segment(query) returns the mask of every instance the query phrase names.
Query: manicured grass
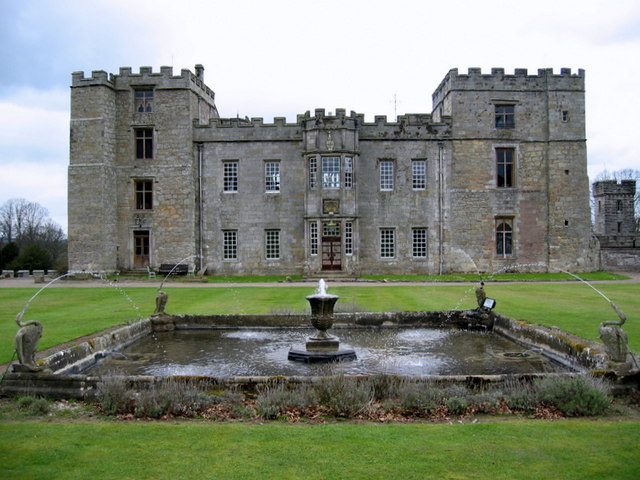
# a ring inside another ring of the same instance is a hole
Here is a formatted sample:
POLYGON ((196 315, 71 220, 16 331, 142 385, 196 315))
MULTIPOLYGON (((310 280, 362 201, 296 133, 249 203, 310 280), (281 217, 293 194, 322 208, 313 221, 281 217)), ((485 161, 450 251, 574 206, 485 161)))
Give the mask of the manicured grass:
POLYGON ((573 421, 522 421, 451 425, 368 425, 338 424, 310 426, 277 424, 259 425, 244 424, 90 423, 47 424, 41 423, 0 424, 0 470, 4 479, 118 479, 256 479, 404 479, 555 479, 636 479, 640 470, 640 456, 636 453, 640 442, 640 430, 636 422, 573 421))
MULTIPOLYGON (((0 479, 186 479, 338 479, 514 479, 636 479, 640 470, 640 429, 637 422, 592 420, 539 421, 517 420, 458 425, 374 425, 338 424, 305 426, 270 422, 265 425, 193 422, 118 422, 108 421, 56 423, 35 421, 0 423, 0 479)), ((45 329, 39 350, 153 312, 156 288, 152 287, 124 287, 125 293, 140 308, 136 312, 125 295, 112 288, 53 288, 43 291, 30 305, 24 320, 41 320, 45 329)), ((604 298, 582 283, 550 284, 486 283, 487 295, 497 299, 497 312, 532 322, 556 326, 596 340, 600 321, 616 317, 604 298)), ((309 311, 305 296, 313 293, 314 287, 259 287, 241 286, 209 288, 172 287, 168 283, 165 289, 169 294, 168 313, 257 313, 309 311)), ((330 287, 330 292, 341 296, 337 308, 377 311, 394 310, 425 310, 475 307, 474 285, 448 285, 426 286, 393 285, 383 286, 330 287)), ((640 283, 606 283, 596 287, 617 303, 629 318, 625 326, 633 350, 640 351, 640 283)), ((37 289, 0 289, 0 362, 8 361, 12 354, 16 315, 37 289)))
MULTIPOLYGON (((48 288, 38 295, 29 308, 23 320, 39 320, 44 324, 44 334, 39 346, 40 350, 135 319, 138 314, 145 318, 153 312, 155 305, 156 287, 128 287, 121 288, 126 295, 113 288, 48 288), (139 306, 139 311, 134 309, 131 302, 139 306)), ((537 283, 518 284, 505 282, 487 282, 485 289, 488 296, 497 299, 496 312, 532 323, 558 327, 589 339, 597 340, 600 321, 618 319, 607 301, 587 285, 578 281, 559 284, 537 283)), ((167 283, 164 289, 169 295, 167 312, 193 314, 309 312, 306 296, 313 293, 315 286, 281 286, 265 287, 239 286, 208 288, 172 287, 167 283)), ((330 292, 341 296, 336 306, 337 311, 406 311, 475 308, 475 285, 424 285, 416 286, 397 284, 384 286, 358 286, 330 287, 330 292)), ((17 330, 15 316, 38 289, 4 288, 0 290, 0 364, 9 361, 14 351, 13 339, 17 330)), ((640 352, 640 283, 601 283, 596 287, 616 303, 626 313, 628 320, 624 327, 629 337, 630 349, 640 352)))

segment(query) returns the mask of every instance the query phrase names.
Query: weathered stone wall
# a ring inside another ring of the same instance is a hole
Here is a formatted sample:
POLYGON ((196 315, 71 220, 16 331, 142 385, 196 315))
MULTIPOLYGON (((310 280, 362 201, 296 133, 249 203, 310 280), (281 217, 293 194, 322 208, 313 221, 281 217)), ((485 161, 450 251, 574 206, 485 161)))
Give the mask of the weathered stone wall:
POLYGON ((414 132, 399 132, 398 126, 388 125, 382 128, 370 126, 363 128, 360 143, 360 152, 358 170, 358 188, 359 266, 362 273, 393 274, 416 274, 437 273, 438 257, 438 190, 437 185, 439 148, 437 135, 428 134, 425 129, 413 128, 414 132), (412 159, 426 159, 427 171, 427 189, 415 191, 412 186, 412 159), (414 258, 412 252, 412 228, 427 228, 427 258, 414 258), (380 232, 381 228, 392 229, 395 233, 396 252, 393 258, 382 258, 380 250, 380 232), (391 159, 394 167, 394 190, 380 190, 380 163, 391 159), (381 135, 376 135, 376 129, 381 135))
POLYGON ((525 266, 542 271, 548 267, 581 271, 593 269, 589 248, 590 229, 588 180, 586 170, 584 103, 584 71, 579 71, 577 75, 564 68, 559 76, 548 70, 539 70, 537 75, 530 75, 524 70, 516 70, 515 75, 505 75, 503 69, 493 69, 491 74, 482 74, 479 69, 469 69, 467 76, 452 69, 434 94, 434 112, 452 116, 452 154, 445 165, 446 188, 445 193, 445 271, 470 270, 455 259, 470 257, 480 271, 495 272, 525 266), (513 184, 507 188, 496 185, 496 148, 513 148, 515 153, 513 184), (513 254, 501 256, 496 254, 495 237, 496 219, 505 217, 511 221, 513 229, 513 254), (513 105, 515 121, 512 128, 495 128, 495 105, 513 105))
POLYGON ((115 210, 116 200, 115 164, 116 156, 116 122, 115 93, 113 84, 107 77, 106 72, 96 71, 87 79, 80 73, 74 73, 71 95, 70 144, 70 163, 68 173, 68 209, 69 223, 68 228, 69 270, 74 271, 92 270, 105 271, 112 271, 116 269, 116 234, 117 230, 115 210))
POLYGON ((75 73, 72 96, 72 154, 70 170, 70 254, 72 268, 89 269, 90 258, 102 269, 129 269, 134 267, 133 231, 149 231, 151 267, 199 254, 211 274, 323 274, 321 253, 310 252, 309 225, 335 222, 353 225, 353 253, 345 254, 345 232, 341 231, 342 273, 347 275, 497 271, 514 268, 589 270, 593 268, 586 163, 584 99, 584 72, 539 70, 536 76, 519 69, 511 76, 496 68, 489 75, 472 68, 467 75, 451 70, 434 94, 433 114, 405 114, 392 123, 382 116, 367 124, 364 115, 337 109, 334 114, 318 109, 298 116, 294 124, 277 117, 271 125, 258 118, 247 120, 218 118, 213 92, 203 83, 202 67, 174 76, 170 67, 162 67, 159 74, 144 66, 137 75, 124 67, 117 76, 95 71, 90 79, 75 73), (353 158, 353 187, 344 187, 344 170, 340 171, 341 188, 310 187, 309 158, 318 160, 318 183, 322 182, 321 158, 330 155, 353 158), (496 148, 515 150, 514 184, 506 189, 496 185, 496 148), (513 252, 503 257, 496 254, 496 220, 505 217, 513 223, 513 252), (153 128, 154 159, 135 160, 135 128, 153 128), (136 210, 135 180, 153 181, 153 210, 136 210), (498 130, 495 124, 495 104, 515 105, 515 127, 498 130), (153 113, 135 113, 134 88, 154 88, 153 113), (238 161, 238 192, 223 192, 223 161, 238 161), (265 161, 280 162, 280 192, 265 192, 265 161), (223 231, 238 231, 238 259, 223 259, 223 231), (426 162, 427 186, 422 190, 413 189, 411 164, 416 158, 426 162), (427 257, 413 257, 412 231, 415 227, 427 230, 427 257), (280 257, 265 259, 265 230, 280 231, 280 257), (380 257, 380 231, 391 228, 395 236, 395 254, 389 258, 380 257), (383 191, 380 187, 380 161, 393 162, 393 190, 383 191), (327 200, 339 207, 335 212, 324 211, 327 200))
POLYGON ((155 268, 161 263, 174 263, 190 255, 196 255, 199 223, 197 219, 199 205, 197 201, 198 167, 193 141, 193 122, 207 122, 218 116, 212 91, 197 77, 187 70, 174 77, 171 67, 162 67, 160 73, 154 73, 150 67, 142 67, 139 74, 133 74, 130 68, 122 68, 118 75, 107 76, 105 72, 96 72, 86 80, 81 73, 74 74, 72 96, 72 136, 78 137, 71 153, 69 201, 70 209, 69 222, 70 266, 72 270, 117 270, 134 268, 134 231, 148 231, 150 240, 149 264, 155 268), (142 160, 135 159, 135 128, 151 128, 153 132, 153 158, 142 160), (135 200, 135 180, 151 180, 153 184, 153 209, 137 210, 135 200), (153 112, 138 113, 135 108, 135 88, 153 89, 153 112), (108 127, 98 124, 90 130, 78 126, 92 123, 87 118, 109 119, 108 127), (96 165, 101 158, 107 159, 96 165))
POLYGON ((636 182, 632 180, 623 180, 619 183, 615 180, 594 182, 593 187, 595 206, 595 232, 600 248, 599 252, 600 268, 607 270, 620 271, 640 271, 640 234, 636 233, 634 205, 634 198, 636 191, 636 182))
POLYGON ((634 198, 636 191, 636 184, 635 180, 623 180, 619 183, 615 180, 608 180, 593 183, 593 192, 595 203, 595 221, 594 230, 597 235, 613 235, 617 236, 632 235, 636 232, 634 213, 634 198))
POLYGON ((203 147, 203 190, 205 202, 205 212, 203 225, 205 258, 209 273, 230 275, 235 274, 266 274, 285 275, 302 273, 302 266, 304 259, 304 205, 306 172, 302 158, 300 127, 295 125, 285 126, 282 120, 276 124, 264 126, 215 126, 206 131, 200 130, 197 134, 198 140, 206 140, 203 147), (229 160, 238 161, 238 192, 223 192, 223 162, 229 160), (277 161, 280 165, 280 192, 265 192, 265 161, 277 161), (238 254, 236 260, 223 260, 223 230, 237 230, 238 254), (267 229, 280 230, 280 258, 267 260, 265 249, 265 233, 267 229))
MULTIPOLYGON (((602 270, 630 272, 640 272, 640 246, 635 248, 602 248, 600 251, 600 265, 602 270)), ((635 245, 640 245, 640 238, 638 238, 635 245)))

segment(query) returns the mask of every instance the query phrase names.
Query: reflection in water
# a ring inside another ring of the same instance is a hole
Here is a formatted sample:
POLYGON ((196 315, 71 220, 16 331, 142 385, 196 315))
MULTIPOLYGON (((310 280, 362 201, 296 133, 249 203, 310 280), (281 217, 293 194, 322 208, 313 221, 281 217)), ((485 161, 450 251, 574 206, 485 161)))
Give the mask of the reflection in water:
MULTIPOLYGON (((128 375, 199 375, 219 377, 241 376, 302 375, 319 375, 326 371, 326 366, 287 361, 288 351, 294 345, 303 345, 313 330, 304 328, 254 328, 227 330, 182 330, 152 334, 121 351, 129 360, 114 355, 89 370, 93 374, 102 374, 116 370, 128 375)), ((556 371, 560 368, 538 353, 527 351, 528 355, 505 356, 504 353, 523 352, 525 349, 496 334, 445 329, 415 328, 364 328, 336 330, 343 345, 354 348, 358 356, 357 360, 336 364, 331 373, 358 374, 446 375, 516 374, 556 371)))

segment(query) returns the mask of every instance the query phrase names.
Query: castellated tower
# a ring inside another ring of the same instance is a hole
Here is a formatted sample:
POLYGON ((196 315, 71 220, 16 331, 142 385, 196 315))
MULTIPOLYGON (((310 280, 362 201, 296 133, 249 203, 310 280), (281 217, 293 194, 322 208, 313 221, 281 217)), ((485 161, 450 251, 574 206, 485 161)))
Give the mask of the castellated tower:
POLYGON ((123 269, 144 268, 154 259, 162 258, 174 263, 186 256, 197 254, 200 205, 198 186, 198 164, 193 145, 193 124, 200 122, 207 123, 218 116, 214 101, 214 94, 203 82, 203 67, 198 65, 194 74, 184 69, 179 76, 174 76, 171 67, 161 67, 159 74, 143 66, 136 75, 128 68, 121 68, 119 74, 109 76, 103 71, 94 71, 88 78, 81 72, 73 73, 71 92, 71 130, 69 180, 69 266, 71 271, 114 271, 123 269))
POLYGON ((636 191, 636 180, 621 180, 619 183, 615 180, 598 181, 593 184, 593 194, 595 202, 595 221, 594 232, 598 240, 600 248, 599 255, 601 268, 613 271, 629 271, 636 272, 640 271, 640 234, 636 231, 634 198, 636 191))
POLYGON ((549 69, 541 69, 532 76, 524 69, 516 69, 514 74, 505 74, 504 69, 494 68, 489 75, 473 68, 463 75, 455 69, 449 72, 433 95, 433 115, 435 119, 451 117, 452 137, 443 167, 444 183, 448 186, 443 195, 444 214, 443 231, 445 250, 452 257, 461 251, 476 261, 479 270, 492 272, 508 270, 511 266, 529 264, 576 271, 592 268, 589 241, 591 234, 585 134, 585 77, 583 69, 575 73, 563 67, 558 75, 549 69), (491 250, 495 252, 490 257, 485 254, 491 250))
POLYGON ((117 224, 116 219, 117 197, 116 165, 116 95, 113 86, 105 71, 95 71, 90 79, 83 79, 81 74, 74 74, 71 101, 70 164, 68 173, 69 259, 70 270, 91 270, 94 266, 109 270, 116 270, 117 246, 117 224), (79 83, 84 83, 84 87, 80 88, 79 83))
POLYGON ((619 183, 615 180, 608 180, 593 183, 594 195, 596 205, 594 233, 597 235, 608 236, 623 236, 635 234, 634 206, 634 199, 636 188, 636 180, 623 180, 619 183))
POLYGON ((187 263, 219 275, 302 275, 311 277, 352 278, 362 275, 427 274, 561 269, 581 271, 594 269, 589 244, 591 233, 585 139, 584 72, 541 70, 531 76, 525 69, 509 74, 497 68, 486 74, 475 68, 463 74, 451 69, 433 95, 433 112, 407 114, 391 120, 378 115, 369 123, 361 113, 320 108, 298 115, 294 122, 278 116, 270 123, 260 118, 219 118, 212 91, 203 83, 204 69, 198 65, 193 73, 185 69, 176 77, 168 66, 156 73, 144 66, 135 74, 128 67, 110 75, 104 72, 74 73, 71 92, 71 150, 69 172, 69 258, 71 271, 144 270, 194 257, 187 263))

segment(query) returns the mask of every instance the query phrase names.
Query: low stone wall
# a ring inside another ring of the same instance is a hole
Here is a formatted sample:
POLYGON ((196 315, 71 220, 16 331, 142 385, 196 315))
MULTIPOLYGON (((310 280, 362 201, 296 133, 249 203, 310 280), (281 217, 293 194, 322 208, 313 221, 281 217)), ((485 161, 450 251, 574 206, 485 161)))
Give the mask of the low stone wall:
POLYGON ((494 315, 494 324, 493 331, 517 343, 539 350, 545 355, 560 363, 575 369, 584 371, 603 370, 608 370, 610 366, 603 344, 587 340, 568 333, 557 328, 549 328, 538 325, 533 325, 523 321, 516 320, 500 315, 494 315))
MULTIPOLYGON (((401 326, 418 325, 436 328, 471 328, 492 329, 492 316, 473 310, 452 310, 446 311, 388 312, 370 312, 336 313, 333 317, 335 326, 346 325, 376 326, 389 325, 401 326)), ((270 314, 268 315, 167 315, 151 316, 151 323, 156 330, 238 327, 259 327, 263 326, 280 327, 311 326, 309 314, 270 314)))
POLYGON ((600 267, 602 270, 632 272, 640 272, 640 247, 635 248, 601 248, 600 253, 600 267))
POLYGON ((96 386, 100 378, 88 376, 80 373, 101 359, 147 335, 153 332, 150 319, 145 319, 114 329, 110 329, 103 334, 89 339, 83 342, 60 350, 37 362, 44 370, 40 372, 7 372, 3 378, 0 387, 0 395, 39 395, 54 398, 71 398, 82 399, 95 397, 96 386))
MULTIPOLYGON (((27 373, 7 372, 0 386, 0 395, 40 395, 55 398, 89 399, 95 397, 97 386, 101 378, 80 373, 94 363, 155 330, 176 329, 194 329, 272 326, 310 326, 310 315, 287 314, 283 315, 159 315, 112 330, 79 344, 56 352, 39 363, 50 371, 27 373)), ((333 315, 336 328, 347 328, 351 326, 407 326, 411 325, 438 328, 455 328, 491 330, 529 348, 542 351, 545 355, 578 371, 595 371, 623 382, 627 380, 613 370, 601 344, 576 337, 560 330, 533 325, 496 314, 473 311, 354 313, 341 313, 333 315)), ((515 378, 534 378, 551 374, 526 374, 517 376, 509 375, 432 376, 419 377, 423 381, 451 384, 460 383, 477 388, 515 378)), ((213 385, 230 385, 253 391, 259 385, 274 381, 273 377, 256 376, 227 378, 199 377, 199 381, 207 382, 213 385)), ((142 387, 166 381, 165 377, 133 376, 127 378, 129 382, 142 387)), ((302 383, 314 381, 314 377, 290 377, 285 381, 302 383)), ((575 375, 574 372, 556 375, 575 375)))
POLYGON ((63 374, 73 374, 81 372, 109 354, 130 344, 152 332, 152 327, 149 319, 145 319, 124 326, 63 350, 57 352, 43 360, 42 366, 54 373, 63 374))

